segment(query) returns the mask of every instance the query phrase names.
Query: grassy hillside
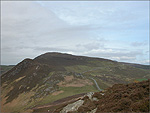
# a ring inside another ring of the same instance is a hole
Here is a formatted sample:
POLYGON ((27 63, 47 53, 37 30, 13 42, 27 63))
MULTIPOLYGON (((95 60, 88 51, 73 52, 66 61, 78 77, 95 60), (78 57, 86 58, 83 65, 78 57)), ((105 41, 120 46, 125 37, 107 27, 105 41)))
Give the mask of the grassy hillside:
POLYGON ((2 90, 1 95, 2 101, 1 103, 2 107, 2 111, 9 112, 21 112, 30 110, 30 108, 36 105, 49 103, 62 98, 73 95, 83 93, 99 91, 98 90, 95 83, 92 79, 96 81, 98 85, 101 89, 105 89, 115 84, 120 83, 124 83, 124 84, 132 82, 138 82, 150 78, 150 70, 141 68, 134 66, 130 65, 105 59, 79 56, 69 55, 71 54, 51 53, 47 53, 37 57, 34 59, 25 59, 10 70, 1 76, 1 83, 2 81, 1 88, 2 90))

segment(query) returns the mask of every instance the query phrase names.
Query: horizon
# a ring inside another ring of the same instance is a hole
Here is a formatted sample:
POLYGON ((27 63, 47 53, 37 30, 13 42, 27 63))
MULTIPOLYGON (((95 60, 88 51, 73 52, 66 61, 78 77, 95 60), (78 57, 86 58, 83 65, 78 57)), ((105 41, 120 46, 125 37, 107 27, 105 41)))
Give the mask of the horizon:
MULTIPOLYGON (((104 59, 113 61, 118 62, 120 61, 104 58, 96 57, 87 56, 83 55, 76 55, 67 53, 57 52, 45 52, 47 53, 43 53, 39 55, 34 57, 34 58, 31 59, 31 58, 25 58, 17 63, 17 64, 10 64, 4 65, 6 64, 0 64, 4 66, 9 66, 14 65, 14 66, 20 63, 21 62, 26 59, 30 59, 32 60, 37 57, 48 53, 50 54, 54 53, 63 54, 71 55, 80 57, 84 57, 95 58, 104 59)), ((122 63, 126 63, 133 64, 137 64, 139 63, 126 62, 119 62, 122 63)), ((141 65, 150 65, 150 64, 138 64, 141 65)))
POLYGON ((48 51, 51 52, 55 51, 56 52, 71 54, 80 56, 84 56, 100 58, 109 59, 119 62, 136 63, 134 64, 150 65, 149 54, 149 1, 1 1, 1 55, 1 65, 15 65, 17 64, 26 58, 30 58, 32 59, 48 51))

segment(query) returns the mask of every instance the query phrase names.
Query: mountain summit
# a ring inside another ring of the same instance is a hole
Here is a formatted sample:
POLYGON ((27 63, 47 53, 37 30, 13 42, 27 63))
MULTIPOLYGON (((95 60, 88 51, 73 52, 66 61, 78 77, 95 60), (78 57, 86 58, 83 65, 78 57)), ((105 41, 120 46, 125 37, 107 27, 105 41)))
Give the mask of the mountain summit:
POLYGON ((66 54, 53 52, 51 53, 46 53, 39 56, 33 59, 26 59, 19 63, 10 70, 2 75, 1 76, 1 98, 2 112, 30 112, 31 108, 35 106, 42 105, 70 96, 84 93, 101 91, 115 84, 124 84, 132 82, 136 82, 146 80, 150 77, 150 70, 148 70, 149 66, 146 67, 142 65, 135 65, 128 63, 123 63, 101 58, 96 58, 81 56, 75 56, 70 54, 66 54))

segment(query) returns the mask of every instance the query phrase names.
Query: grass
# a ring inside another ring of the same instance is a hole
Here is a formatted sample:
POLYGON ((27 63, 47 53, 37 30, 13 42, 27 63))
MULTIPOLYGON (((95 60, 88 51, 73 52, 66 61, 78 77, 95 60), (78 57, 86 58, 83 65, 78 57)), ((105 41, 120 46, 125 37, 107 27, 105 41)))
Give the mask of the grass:
POLYGON ((52 76, 55 72, 51 72, 47 75, 49 76, 52 76))
POLYGON ((65 69, 70 72, 74 72, 81 73, 85 71, 87 71, 93 68, 94 70, 94 67, 86 65, 87 66, 83 65, 77 65, 73 66, 66 66, 65 69))
MULTIPOLYGON (((104 89, 112 85, 114 84, 112 83, 117 83, 118 81, 116 82, 116 78, 120 80, 121 81, 131 81, 131 82, 135 80, 140 81, 147 80, 146 78, 150 77, 150 71, 122 64, 115 62, 111 62, 106 60, 102 60, 92 59, 91 60, 87 60, 85 64, 81 63, 77 63, 78 65, 67 66, 65 65, 63 66, 66 70, 66 72, 59 70, 59 69, 63 68, 59 65, 57 70, 57 67, 56 70, 52 72, 49 72, 50 68, 45 68, 44 65, 39 72, 38 74, 40 74, 32 79, 28 78, 33 76, 31 75, 30 77, 30 73, 26 72, 25 76, 26 76, 27 77, 23 78, 24 76, 19 76, 13 81, 11 81, 11 79, 2 86, 2 94, 1 92, 2 97, 3 97, 10 92, 11 88, 13 88, 14 93, 12 92, 8 95, 12 98, 13 98, 17 95, 21 94, 17 92, 21 92, 22 90, 26 91, 27 89, 25 88, 20 90, 19 88, 20 87, 16 88, 17 86, 21 86, 23 84, 27 87, 33 89, 29 91, 34 91, 37 95, 38 93, 42 95, 42 97, 36 97, 36 100, 32 99, 32 101, 27 103, 24 107, 25 108, 30 107, 34 105, 40 104, 40 105, 48 103, 70 96, 77 94, 91 92, 98 92, 97 88, 94 82, 91 86, 89 85, 81 87, 60 87, 57 89, 58 87, 54 87, 54 90, 64 91, 64 92, 57 95, 53 95, 45 93, 46 95, 47 96, 43 96, 44 91, 46 88, 51 86, 48 81, 52 79, 55 82, 51 83, 56 86, 55 81, 57 80, 58 82, 62 81, 64 76, 61 76, 72 72, 81 73, 87 71, 87 72, 83 74, 85 78, 92 77, 96 80, 98 84, 101 89, 104 89), (25 79, 25 85, 22 80, 22 79, 25 79), (31 84, 27 84, 29 80, 31 84), (18 90, 16 91, 15 88, 18 90)), ((17 101, 21 103, 30 99, 31 95, 27 94, 22 94, 17 101), (25 98, 28 96, 27 100, 25 98)), ((5 108, 8 109, 8 107, 9 107, 10 111, 21 111, 20 106, 22 104, 17 105, 18 107, 19 108, 15 107, 14 106, 11 102, 11 104, 13 107, 6 106, 5 108)), ((5 72, 13 67, 14 66, 1 66, 2 73, 3 72, 5 72)), ((22 75, 22 72, 21 74, 18 75, 22 75)), ((7 81, 6 77, 4 80, 6 79, 7 81)))
POLYGON ((2 112, 15 112, 13 113, 23 112, 26 107, 27 107, 28 103, 29 100, 32 95, 34 95, 35 92, 28 92, 30 93, 25 93, 27 94, 23 93, 21 94, 15 99, 13 101, 6 104, 3 104, 2 107, 2 112))
POLYGON ((142 79, 135 79, 139 82, 144 81, 149 79, 144 78, 140 78, 142 79))
MULTIPOLYGON (((100 79, 99 79, 95 77, 94 79, 95 79, 100 88, 104 90, 105 89, 109 87, 110 86, 112 85, 106 83, 100 79)), ((96 86, 95 85, 95 87, 96 87, 96 86)))
POLYGON ((14 65, 0 65, 1 69, 1 74, 2 74, 8 71, 14 67, 14 65))
POLYGON ((60 87, 59 91, 60 90, 64 91, 64 92, 54 96, 53 95, 49 95, 46 97, 41 101, 40 102, 39 104, 41 105, 44 104, 56 101, 56 100, 64 98, 70 96, 83 93, 92 92, 97 92, 98 90, 93 86, 87 85, 89 86, 79 87, 60 87))

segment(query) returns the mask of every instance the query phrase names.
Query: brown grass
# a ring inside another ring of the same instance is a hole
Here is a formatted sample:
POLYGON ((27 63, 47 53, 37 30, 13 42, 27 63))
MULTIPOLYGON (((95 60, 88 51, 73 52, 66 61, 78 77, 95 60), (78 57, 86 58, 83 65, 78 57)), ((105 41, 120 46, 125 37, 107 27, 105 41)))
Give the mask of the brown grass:
POLYGON ((74 78, 74 76, 67 76, 63 78, 66 80, 64 81, 68 82, 72 81, 74 78))
POLYGON ((65 92, 63 91, 57 91, 51 94, 54 95, 55 95, 55 96, 59 94, 65 92))
POLYGON ((15 110, 16 109, 20 109, 22 111, 24 106, 27 105, 30 98, 30 97, 34 95, 34 92, 30 92, 25 94, 20 94, 17 98, 10 102, 6 104, 4 104, 7 98, 2 98, 1 105, 1 112, 11 112, 15 110))
POLYGON ((90 80, 86 79, 73 78, 75 77, 73 76, 66 76, 64 81, 61 82, 57 84, 58 86, 63 87, 82 87, 88 85, 93 85, 93 84, 90 80))
POLYGON ((24 78, 26 76, 23 76, 19 78, 14 81, 17 82, 24 78))

